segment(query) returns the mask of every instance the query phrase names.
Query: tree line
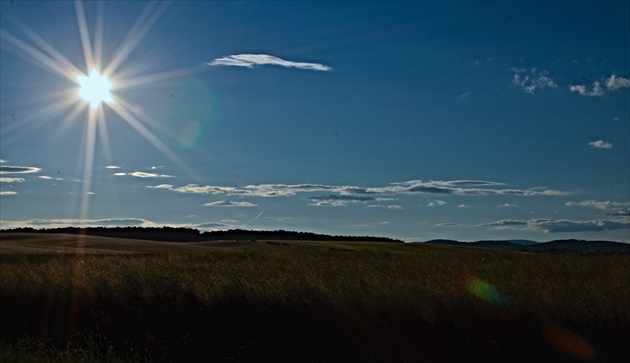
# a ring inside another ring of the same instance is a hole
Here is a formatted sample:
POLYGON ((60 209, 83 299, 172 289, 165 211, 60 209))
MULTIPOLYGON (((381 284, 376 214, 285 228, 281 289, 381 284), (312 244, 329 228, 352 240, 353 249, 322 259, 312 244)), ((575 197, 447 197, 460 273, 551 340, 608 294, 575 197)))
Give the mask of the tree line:
POLYGON ((181 242, 193 242, 227 240, 301 240, 324 241, 359 241, 382 242, 401 242, 403 241, 385 237, 363 236, 342 236, 321 234, 309 232, 304 232, 280 230, 245 230, 239 229, 208 231, 202 232, 197 229, 181 227, 146 227, 131 226, 127 227, 69 227, 37 229, 29 227, 25 227, 2 230, 0 232, 25 233, 80 234, 94 236, 164 241, 181 242))

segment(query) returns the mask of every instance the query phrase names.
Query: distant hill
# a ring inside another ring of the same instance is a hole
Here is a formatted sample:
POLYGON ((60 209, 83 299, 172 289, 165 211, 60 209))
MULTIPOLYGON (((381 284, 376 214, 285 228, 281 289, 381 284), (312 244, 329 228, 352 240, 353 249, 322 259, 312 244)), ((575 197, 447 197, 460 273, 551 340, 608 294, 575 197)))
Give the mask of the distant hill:
POLYGON ((521 251, 556 251, 565 250, 583 252, 587 253, 594 252, 603 252, 607 253, 622 252, 630 252, 630 244, 607 241, 593 241, 569 239, 565 240, 558 240, 540 243, 539 242, 524 240, 509 240, 487 241, 465 242, 438 239, 425 242, 431 244, 458 246, 473 247, 490 248, 521 251))
POLYGON ((39 233, 82 234, 92 236, 158 241, 179 242, 196 242, 228 240, 232 241, 255 240, 295 240, 318 241, 361 241, 384 242, 395 242, 402 243, 402 241, 384 237, 362 236, 336 236, 306 232, 298 232, 281 230, 269 231, 260 231, 235 229, 235 230, 201 232, 196 229, 168 227, 155 228, 135 227, 119 227, 109 228, 93 227, 83 228, 70 227, 66 228, 45 229, 19 228, 8 230, 1 230, 0 232, 21 233, 39 233))

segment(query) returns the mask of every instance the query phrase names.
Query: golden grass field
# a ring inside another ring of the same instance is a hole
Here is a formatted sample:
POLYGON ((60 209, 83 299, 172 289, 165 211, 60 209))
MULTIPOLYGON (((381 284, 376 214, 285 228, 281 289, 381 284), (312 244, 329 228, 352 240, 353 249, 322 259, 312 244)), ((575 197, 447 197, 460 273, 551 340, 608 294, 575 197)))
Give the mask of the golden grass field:
POLYGON ((60 362, 65 361, 349 361, 494 361, 499 362, 626 361, 630 356, 627 343, 630 332, 630 254, 530 253, 463 247, 383 242, 231 241, 175 243, 88 236, 49 234, 2 233, 0 248, 0 361, 60 362))

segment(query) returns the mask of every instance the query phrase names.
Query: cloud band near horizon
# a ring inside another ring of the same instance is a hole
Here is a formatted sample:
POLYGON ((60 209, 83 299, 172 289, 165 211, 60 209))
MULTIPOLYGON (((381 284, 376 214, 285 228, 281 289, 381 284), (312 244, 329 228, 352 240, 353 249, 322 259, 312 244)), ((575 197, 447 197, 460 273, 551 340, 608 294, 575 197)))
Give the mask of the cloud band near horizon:
MULTIPOLYGON (((239 188, 220 186, 190 184, 178 187, 171 184, 164 184, 146 187, 152 189, 164 189, 181 193, 209 194, 214 195, 237 196, 270 197, 291 197, 299 193, 313 193, 320 192, 335 193, 343 196, 356 195, 385 196, 401 194, 443 194, 463 196, 480 196, 499 195, 522 196, 528 197, 533 196, 565 196, 571 194, 567 192, 545 188, 513 189, 499 188, 503 183, 473 180, 437 181, 431 181, 411 180, 413 181, 391 183, 389 186, 379 187, 339 186, 318 184, 271 184, 249 185, 239 188)), ((330 200, 336 198, 329 195, 324 198, 330 200)))

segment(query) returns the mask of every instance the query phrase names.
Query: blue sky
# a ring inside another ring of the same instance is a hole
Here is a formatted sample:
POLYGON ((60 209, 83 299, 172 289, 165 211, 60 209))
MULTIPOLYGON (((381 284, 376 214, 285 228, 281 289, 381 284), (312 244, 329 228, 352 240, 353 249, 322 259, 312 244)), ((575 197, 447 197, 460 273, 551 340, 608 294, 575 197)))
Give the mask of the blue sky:
POLYGON ((183 226, 205 230, 240 228, 273 230, 280 229, 347 235, 379 235, 413 241, 447 238, 463 240, 496 239, 531 239, 541 241, 566 238, 630 241, 630 2, 178 2, 170 3, 116 2, 98 3, 1 1, 0 96, 0 219, 2 228, 81 226, 183 226), (92 107, 78 96, 77 77, 94 69, 109 75, 114 100, 92 107))

